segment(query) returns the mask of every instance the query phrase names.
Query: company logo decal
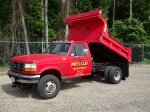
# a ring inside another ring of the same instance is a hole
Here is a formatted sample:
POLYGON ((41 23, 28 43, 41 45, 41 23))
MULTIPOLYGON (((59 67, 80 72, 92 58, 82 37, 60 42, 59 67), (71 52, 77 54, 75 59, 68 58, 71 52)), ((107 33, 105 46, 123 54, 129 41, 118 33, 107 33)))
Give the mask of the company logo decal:
POLYGON ((86 61, 84 62, 75 62, 71 63, 72 68, 73 67, 86 66, 88 65, 88 62, 86 61))

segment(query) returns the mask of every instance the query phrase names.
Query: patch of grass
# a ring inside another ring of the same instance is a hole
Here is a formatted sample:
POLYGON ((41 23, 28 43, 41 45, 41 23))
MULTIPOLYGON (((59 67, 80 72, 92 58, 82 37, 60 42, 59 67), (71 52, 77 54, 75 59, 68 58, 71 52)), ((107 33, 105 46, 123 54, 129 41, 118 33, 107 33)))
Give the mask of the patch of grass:
POLYGON ((9 67, 7 66, 3 66, 5 67, 0 67, 0 75, 6 75, 8 70, 9 70, 9 67))

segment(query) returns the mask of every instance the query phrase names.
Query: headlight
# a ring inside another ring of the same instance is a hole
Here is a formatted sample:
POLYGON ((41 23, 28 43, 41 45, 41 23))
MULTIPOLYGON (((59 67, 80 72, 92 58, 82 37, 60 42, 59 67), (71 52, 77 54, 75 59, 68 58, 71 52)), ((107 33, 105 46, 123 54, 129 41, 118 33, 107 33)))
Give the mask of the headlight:
POLYGON ((26 63, 24 69, 24 71, 29 72, 33 72, 37 71, 37 67, 36 63, 26 63))

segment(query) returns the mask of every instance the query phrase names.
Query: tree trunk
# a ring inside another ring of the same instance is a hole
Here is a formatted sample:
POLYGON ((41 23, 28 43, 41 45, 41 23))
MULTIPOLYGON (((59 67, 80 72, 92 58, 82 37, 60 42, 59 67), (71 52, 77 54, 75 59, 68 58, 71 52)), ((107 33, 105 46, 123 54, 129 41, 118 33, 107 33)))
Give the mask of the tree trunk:
POLYGON ((20 3, 24 2, 22 0, 18 0, 18 4, 21 18, 22 26, 24 37, 26 48, 26 53, 29 54, 30 54, 30 52, 28 42, 27 29, 26 30, 25 19, 24 18, 22 4, 20 3))
POLYGON ((130 22, 132 18, 132 0, 130 0, 130 22))
MULTIPOLYGON (((66 18, 69 14, 69 10, 70 6, 69 0, 66 0, 66 18)), ((69 39, 68 38, 69 31, 69 27, 70 26, 66 25, 65 34, 65 40, 69 39)))
MULTIPOLYGON (((44 20, 44 11, 42 9, 41 13, 42 17, 41 16, 43 22, 44 20)), ((44 29, 42 32, 42 39, 44 39, 44 29)), ((41 4, 44 4, 44 2, 45 1, 41 0, 41 4)))
MULTIPOLYGON (((43 47, 43 42, 45 42, 44 35, 44 28, 42 31, 42 53, 44 51, 45 47, 43 47)), ((41 12, 41 16, 42 15, 41 17, 43 22, 44 20, 44 8, 41 12)), ((44 0, 41 0, 41 4, 45 5, 44 4, 44 0)), ((45 45, 45 44, 44 43, 44 45, 45 45)))
POLYGON ((45 35, 46 43, 46 47, 48 47, 48 18, 47 14, 48 10, 48 0, 45 0, 45 35))
MULTIPOLYGON (((16 40, 14 39, 15 37, 15 19, 16 11, 15 13, 16 0, 13 0, 12 3, 12 41, 16 40)), ((10 53, 11 57, 13 54, 14 49, 13 51, 14 48, 14 43, 12 43, 11 51, 11 55, 10 53)))
POLYGON ((114 0, 114 4, 113 11, 113 24, 115 20, 115 2, 116 4, 115 0, 114 0))

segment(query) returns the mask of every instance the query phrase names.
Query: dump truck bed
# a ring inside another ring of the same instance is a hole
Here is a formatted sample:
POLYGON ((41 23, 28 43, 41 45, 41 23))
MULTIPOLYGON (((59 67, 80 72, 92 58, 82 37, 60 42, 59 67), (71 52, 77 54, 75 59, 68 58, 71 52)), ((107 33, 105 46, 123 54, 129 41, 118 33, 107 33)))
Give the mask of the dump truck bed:
POLYGON ((77 14, 72 16, 68 16, 66 19, 66 24, 68 24, 70 28, 70 32, 68 36, 68 40, 70 41, 74 40, 75 41, 86 41, 90 43, 97 43, 97 42, 103 45, 109 49, 110 49, 114 52, 126 59, 129 62, 131 62, 132 58, 131 59, 132 49, 125 46, 119 42, 109 35, 108 31, 107 22, 105 18, 103 17, 102 10, 96 10, 94 11, 83 13, 77 14))

